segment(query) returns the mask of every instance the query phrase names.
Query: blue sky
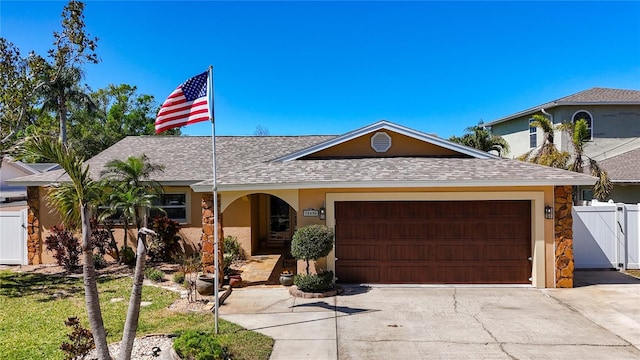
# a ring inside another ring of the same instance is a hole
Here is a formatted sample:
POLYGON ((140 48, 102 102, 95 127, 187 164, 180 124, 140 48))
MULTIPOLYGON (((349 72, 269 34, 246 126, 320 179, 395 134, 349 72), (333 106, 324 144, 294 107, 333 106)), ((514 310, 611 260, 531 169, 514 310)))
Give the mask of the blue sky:
MULTIPOLYGON (((112 83, 137 85, 139 92, 154 95, 158 105, 182 82, 214 65, 216 124, 217 135, 251 135, 259 124, 275 135, 318 134, 340 134, 383 119, 443 137, 459 134, 482 119, 486 122, 590 87, 608 87, 640 90, 640 2, 364 2, 257 2, 89 1, 84 11, 88 33, 99 38, 97 51, 103 62, 85 67, 86 81, 94 90, 112 83)), ((52 31, 60 29, 60 14, 65 1, 0 1, 0 35, 17 45, 25 54, 32 50, 44 55, 52 42, 52 31)), ((183 134, 207 135, 212 132, 208 122, 183 127, 183 134)))

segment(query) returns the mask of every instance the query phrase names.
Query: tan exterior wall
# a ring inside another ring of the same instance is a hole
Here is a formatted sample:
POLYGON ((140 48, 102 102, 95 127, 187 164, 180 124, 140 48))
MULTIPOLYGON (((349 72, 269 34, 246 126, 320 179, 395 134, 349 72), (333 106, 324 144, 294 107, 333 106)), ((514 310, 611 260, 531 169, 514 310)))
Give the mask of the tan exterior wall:
MULTIPOLYGON (((202 194, 193 192, 189 187, 165 187, 167 193, 187 193, 187 223, 181 225, 181 229, 179 235, 183 238, 185 245, 185 251, 189 254, 196 250, 201 241, 202 233, 202 221, 201 210, 202 194)), ((53 226, 61 223, 60 217, 56 210, 51 208, 46 200, 47 190, 41 187, 37 189, 38 193, 40 228, 40 234, 43 244, 46 237, 50 235, 50 230, 53 226)), ((29 259, 34 263, 53 264, 56 262, 51 252, 47 251, 45 246, 41 245, 40 255, 29 259)), ((121 225, 114 228, 114 236, 120 248, 124 243, 124 230, 121 225)), ((130 229, 128 235, 128 245, 135 249, 137 242, 135 230, 130 229)), ((113 260, 110 256, 106 256, 107 260, 113 260)), ((80 237, 79 231, 77 236, 80 237)))
MULTIPOLYGON (((640 137, 640 105, 607 105, 575 106, 557 106, 546 111, 553 116, 554 125, 571 121, 574 114, 579 111, 587 111, 592 115, 593 119, 592 131, 594 139, 585 145, 585 154, 599 161, 605 158, 616 154, 616 148, 622 146, 631 138, 640 137)), ((529 129, 528 120, 533 115, 528 115, 492 126, 492 132, 496 135, 502 136, 509 144, 511 148, 510 157, 516 157, 525 153, 530 150, 529 143, 529 129)), ((560 150, 571 151, 570 140, 562 131, 555 131, 555 144, 560 150)), ((538 128, 538 146, 542 141, 542 132, 538 128)), ((542 115, 541 111, 535 114, 542 115)))
POLYGON ((379 153, 372 149, 371 144, 371 138, 375 133, 371 134, 367 134, 343 143, 315 153, 312 155, 305 157, 309 159, 316 158, 345 157, 343 156, 356 157, 360 156, 373 157, 410 156, 422 156, 426 155, 435 156, 445 155, 454 156, 460 156, 457 152, 447 149, 419 140, 387 130, 382 130, 378 132, 384 132, 391 137, 391 147, 385 153, 379 153))
POLYGON ((251 255, 252 245, 252 204, 250 196, 243 196, 230 204, 224 212, 224 216, 225 222, 223 223, 225 236, 232 236, 236 237, 246 255, 247 254, 251 255))

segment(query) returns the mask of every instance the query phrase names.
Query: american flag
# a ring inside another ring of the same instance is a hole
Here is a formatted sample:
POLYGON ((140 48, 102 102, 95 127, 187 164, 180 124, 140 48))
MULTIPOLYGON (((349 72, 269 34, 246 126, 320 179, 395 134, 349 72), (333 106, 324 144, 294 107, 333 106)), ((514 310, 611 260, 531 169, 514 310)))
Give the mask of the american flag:
POLYGON ((208 71, 202 73, 189 79, 184 83, 176 88, 163 103, 157 115, 155 123, 155 132, 157 134, 170 129, 183 126, 190 124, 210 120, 207 92, 208 71))

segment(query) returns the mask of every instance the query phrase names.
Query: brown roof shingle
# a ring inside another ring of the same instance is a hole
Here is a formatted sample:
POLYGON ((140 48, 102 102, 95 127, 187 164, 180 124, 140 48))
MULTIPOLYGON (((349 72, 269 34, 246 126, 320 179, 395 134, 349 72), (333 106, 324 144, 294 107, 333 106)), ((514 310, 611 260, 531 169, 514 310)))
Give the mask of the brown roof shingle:
POLYGON ((640 148, 621 154, 599 162, 599 165, 606 170, 613 182, 635 182, 640 183, 640 148))

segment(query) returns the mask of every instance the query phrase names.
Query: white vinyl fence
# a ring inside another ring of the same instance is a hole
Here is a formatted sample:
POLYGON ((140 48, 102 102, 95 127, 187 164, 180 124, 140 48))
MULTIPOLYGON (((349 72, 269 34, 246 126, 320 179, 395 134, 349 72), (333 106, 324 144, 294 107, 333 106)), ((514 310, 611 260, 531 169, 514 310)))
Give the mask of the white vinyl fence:
POLYGON ((574 257, 576 268, 604 268, 627 269, 640 269, 640 205, 618 204, 606 204, 595 206, 575 206, 572 211, 573 219, 574 257))
POLYGON ((0 211, 0 264, 15 264, 28 265, 27 254, 27 233, 26 229, 27 223, 27 210, 19 210, 17 211, 0 211))

